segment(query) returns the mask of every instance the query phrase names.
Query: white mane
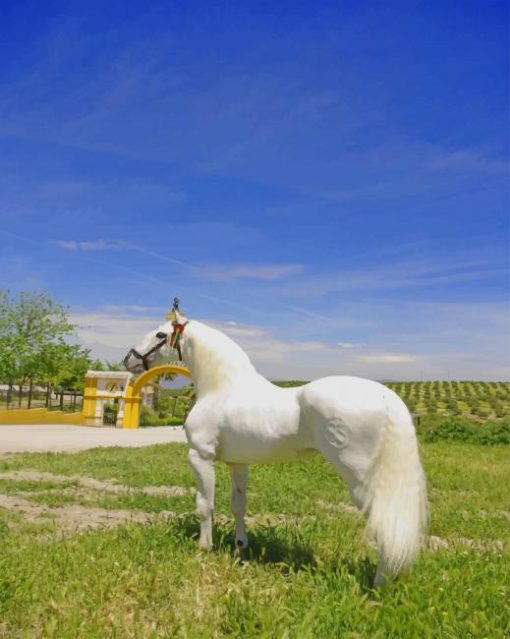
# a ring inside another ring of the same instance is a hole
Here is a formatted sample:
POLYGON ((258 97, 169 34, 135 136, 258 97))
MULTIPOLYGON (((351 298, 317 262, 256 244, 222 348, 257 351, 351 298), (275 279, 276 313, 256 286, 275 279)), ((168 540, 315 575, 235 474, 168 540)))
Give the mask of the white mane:
POLYGON ((187 325, 184 334, 185 338, 183 348, 184 358, 190 367, 200 394, 226 384, 233 385, 240 376, 253 375, 257 373, 247 354, 231 339, 221 332, 192 319, 187 325))

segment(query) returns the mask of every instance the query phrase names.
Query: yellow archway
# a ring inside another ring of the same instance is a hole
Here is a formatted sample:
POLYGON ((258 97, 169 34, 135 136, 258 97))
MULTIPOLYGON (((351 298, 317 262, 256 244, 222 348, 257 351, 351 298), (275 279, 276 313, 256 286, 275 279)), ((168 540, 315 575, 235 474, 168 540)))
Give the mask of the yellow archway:
POLYGON ((178 374, 191 378, 191 373, 187 368, 177 365, 169 364, 154 367, 143 373, 133 382, 129 383, 126 389, 125 396, 125 404, 123 424, 123 428, 138 428, 139 423, 141 400, 141 391, 144 385, 153 378, 163 374, 178 374))

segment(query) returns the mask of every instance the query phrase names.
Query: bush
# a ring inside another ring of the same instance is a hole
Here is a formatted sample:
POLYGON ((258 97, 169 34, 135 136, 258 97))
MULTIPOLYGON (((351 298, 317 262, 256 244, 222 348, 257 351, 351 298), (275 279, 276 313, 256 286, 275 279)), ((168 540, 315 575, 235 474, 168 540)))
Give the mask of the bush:
POLYGON ((507 411, 505 409, 502 405, 498 404, 497 403, 494 407, 494 409, 495 413, 498 418, 501 418, 505 416, 507 411))
POLYGON ((437 412, 437 406, 436 402, 429 400, 426 404, 426 409, 429 413, 433 413, 437 412))
POLYGON ((161 420, 155 413, 152 409, 145 405, 142 404, 140 414, 140 426, 157 426, 161 424, 161 420))
POLYGON ((103 407, 103 410, 106 410, 118 413, 119 408, 118 404, 112 403, 105 403, 103 407))
POLYGON ((158 426, 177 425, 181 425, 184 421, 182 417, 159 416, 155 411, 148 407, 143 404, 141 408, 140 419, 140 426, 158 426))
POLYGON ((460 441, 477 444, 489 445, 500 444, 510 444, 510 420, 506 420, 499 422, 486 422, 482 424, 478 423, 459 420, 448 420, 426 429, 422 431, 421 435, 424 441, 431 442, 443 440, 460 441))
POLYGON ((484 432, 479 435, 479 443, 484 444, 510 444, 510 419, 505 421, 497 422, 489 422, 490 428, 484 430, 484 432))
POLYGON ((449 440, 462 441, 467 441, 470 439, 471 435, 464 422, 458 421, 449 421, 441 423, 437 426, 426 430, 423 434, 425 441, 449 440))

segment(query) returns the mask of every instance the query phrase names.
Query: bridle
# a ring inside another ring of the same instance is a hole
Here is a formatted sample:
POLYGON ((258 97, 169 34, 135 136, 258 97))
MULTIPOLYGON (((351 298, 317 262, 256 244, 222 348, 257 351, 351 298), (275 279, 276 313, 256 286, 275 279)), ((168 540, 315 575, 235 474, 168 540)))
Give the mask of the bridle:
POLYGON ((184 330, 188 322, 180 324, 178 323, 173 323, 173 331, 169 339, 167 333, 159 332, 155 335, 159 338, 163 338, 159 342, 144 354, 139 353, 135 348, 130 349, 123 361, 125 367, 128 368, 127 363, 131 355, 132 356, 141 360, 144 370, 148 372, 149 368, 148 357, 159 349, 168 341, 171 347, 177 350, 179 356, 179 360, 182 361, 182 354, 180 344, 180 340, 184 330))
POLYGON ((167 341, 167 336, 159 342, 152 348, 144 354, 139 353, 135 348, 130 349, 123 361, 125 367, 128 368, 128 361, 131 356, 141 360, 145 371, 149 370, 149 365, 147 360, 148 356, 161 348, 167 341))

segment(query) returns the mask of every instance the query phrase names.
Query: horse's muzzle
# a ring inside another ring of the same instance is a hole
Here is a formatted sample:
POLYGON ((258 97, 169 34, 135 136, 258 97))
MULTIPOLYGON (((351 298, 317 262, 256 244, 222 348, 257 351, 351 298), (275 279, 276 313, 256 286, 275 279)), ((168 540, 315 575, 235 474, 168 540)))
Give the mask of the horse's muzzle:
POLYGON ((144 367, 142 361, 138 358, 134 357, 133 352, 130 350, 127 354, 123 360, 123 364, 127 371, 132 373, 137 374, 143 371, 144 367))

